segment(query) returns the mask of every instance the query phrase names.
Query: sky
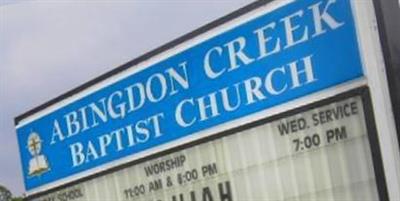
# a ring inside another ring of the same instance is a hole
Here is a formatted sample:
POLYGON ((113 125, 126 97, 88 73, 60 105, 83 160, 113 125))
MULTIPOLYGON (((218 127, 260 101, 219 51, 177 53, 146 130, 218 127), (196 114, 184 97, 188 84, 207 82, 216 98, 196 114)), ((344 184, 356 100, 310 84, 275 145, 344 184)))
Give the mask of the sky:
POLYGON ((0 0, 0 185, 6 186, 15 195, 21 195, 24 191, 19 154, 13 118, 108 71, 203 25, 225 15, 250 3, 250 0, 0 0))

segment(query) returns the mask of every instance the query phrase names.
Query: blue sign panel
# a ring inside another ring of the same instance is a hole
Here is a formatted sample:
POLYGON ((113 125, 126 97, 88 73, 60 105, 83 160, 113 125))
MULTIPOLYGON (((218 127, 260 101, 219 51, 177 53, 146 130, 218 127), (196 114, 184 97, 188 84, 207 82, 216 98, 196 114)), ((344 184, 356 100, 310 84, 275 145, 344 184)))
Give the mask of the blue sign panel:
POLYGON ((19 126, 17 129, 26 189, 32 189, 133 154, 139 153, 197 132, 286 102, 359 77, 363 76, 352 13, 349 0, 304 0, 294 2, 235 27, 116 82, 100 89, 34 120, 19 126))

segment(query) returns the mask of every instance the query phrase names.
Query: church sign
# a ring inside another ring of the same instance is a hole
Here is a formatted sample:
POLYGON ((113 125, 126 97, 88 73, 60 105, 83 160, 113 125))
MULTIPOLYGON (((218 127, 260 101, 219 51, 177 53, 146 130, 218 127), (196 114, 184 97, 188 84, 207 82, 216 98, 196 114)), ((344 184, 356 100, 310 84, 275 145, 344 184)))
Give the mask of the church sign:
POLYGON ((375 178, 369 141, 372 133, 367 128, 365 120, 369 114, 365 114, 364 109, 368 97, 364 96, 345 94, 345 95, 290 112, 283 117, 262 120, 252 124, 246 129, 236 129, 220 134, 218 138, 198 144, 193 144, 178 151, 102 176, 69 187, 60 191, 46 195, 37 197, 34 201, 63 200, 67 194, 70 200, 80 201, 89 200, 175 201, 207 201, 218 200, 222 201, 263 200, 286 200, 292 197, 298 197, 304 200, 350 200, 354 198, 363 198, 363 200, 379 200, 379 195, 376 183, 381 178, 375 178), (291 122, 297 122, 298 127, 303 129, 298 130, 288 127, 291 122), (326 118, 331 112, 335 113, 330 120, 326 118), (301 126, 305 122, 306 127, 301 126))
POLYGON ((321 188, 320 198, 339 197, 357 188, 353 183, 360 184, 359 192, 369 193, 367 197, 372 199, 385 198, 385 186, 376 187, 376 177, 384 173, 374 169, 381 159, 371 153, 370 146, 379 147, 376 141, 370 141, 376 134, 367 122, 372 118, 368 88, 362 85, 365 76, 355 18, 351 0, 301 0, 297 1, 274 1, 258 8, 256 14, 244 16, 226 28, 219 29, 191 42, 160 55, 131 65, 122 71, 80 91, 22 118, 17 118, 16 125, 25 184, 27 191, 34 194, 62 185, 69 187, 36 200, 56 200, 58 196, 74 194, 78 200, 107 197, 111 200, 170 200, 174 201, 197 200, 232 200, 263 199, 269 196, 273 199, 287 198, 316 191, 314 187, 321 188), (312 103, 330 95, 320 95, 336 87, 343 87, 332 95, 345 93, 312 106, 269 119, 274 110, 285 112, 282 105, 289 105, 286 110, 304 104, 300 101, 312 103), (330 175, 327 180, 308 180, 311 176, 311 169, 303 168, 301 173, 309 178, 301 178, 291 166, 298 164, 315 166, 328 158, 317 171, 321 174, 330 175), (262 186, 269 186, 273 184, 281 194, 256 194, 261 191, 249 192, 262 186), (364 160, 355 163, 361 172, 349 172, 348 165, 360 157, 364 160), (118 171, 90 180, 85 179, 111 170, 118 171), (98 192, 101 178, 105 178, 106 190, 98 192), (240 131, 233 131, 225 138, 221 132, 238 127, 240 131), (281 181, 273 175, 287 176, 292 179, 281 181), (323 164, 338 165, 342 168, 333 170, 323 164), (267 120, 252 126, 250 124, 266 118, 267 120), (342 192, 335 182, 348 190, 342 192), (310 96, 321 97, 308 102, 310 96), (239 157, 241 161, 250 160, 239 164, 235 157, 239 157), (325 196, 322 189, 331 189, 325 196), (252 156, 261 150, 265 154, 252 156), (281 189, 291 185, 294 189, 281 189), (296 106, 290 104, 294 101, 298 101, 296 106), (344 92, 356 89, 354 93, 344 92), (344 181, 333 181, 340 178, 344 181))

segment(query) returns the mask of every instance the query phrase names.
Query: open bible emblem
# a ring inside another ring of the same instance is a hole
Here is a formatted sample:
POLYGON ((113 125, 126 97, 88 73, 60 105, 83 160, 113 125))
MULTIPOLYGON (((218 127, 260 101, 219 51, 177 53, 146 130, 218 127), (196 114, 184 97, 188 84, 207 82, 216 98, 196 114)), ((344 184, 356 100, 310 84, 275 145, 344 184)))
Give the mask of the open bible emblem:
POLYGON ((29 136, 28 138, 27 147, 32 157, 29 162, 29 176, 39 176, 44 173, 50 170, 49 164, 45 155, 41 154, 42 145, 42 141, 38 133, 34 132, 32 132, 29 136))

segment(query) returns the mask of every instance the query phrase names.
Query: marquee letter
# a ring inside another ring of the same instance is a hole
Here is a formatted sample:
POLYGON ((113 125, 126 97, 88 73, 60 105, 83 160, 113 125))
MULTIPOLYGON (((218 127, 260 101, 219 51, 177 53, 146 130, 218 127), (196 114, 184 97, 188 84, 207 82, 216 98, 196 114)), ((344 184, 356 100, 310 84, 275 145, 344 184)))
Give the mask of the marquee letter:
POLYGON ((337 22, 327 11, 330 5, 333 5, 331 4, 336 3, 336 0, 329 0, 325 6, 325 7, 321 15, 320 8, 319 6, 323 2, 321 1, 309 7, 308 8, 312 10, 314 23, 315 28, 315 32, 313 35, 313 37, 317 36, 321 34, 325 33, 326 29, 325 31, 322 26, 323 21, 332 29, 336 29, 345 24, 343 23, 345 22, 337 22))
POLYGON ((233 111, 237 109, 241 104, 240 92, 239 85, 237 82, 236 84, 234 84, 235 93, 236 101, 236 105, 231 105, 230 100, 233 100, 233 97, 229 95, 228 90, 230 89, 227 87, 220 90, 220 91, 222 98, 223 105, 225 110, 228 111, 233 111))
POLYGON ((136 84, 131 85, 124 89, 127 91, 129 102, 129 112, 132 112, 142 107, 145 102, 145 98, 146 98, 143 84, 139 83, 134 83, 136 84), (135 101, 135 97, 133 92, 135 87, 137 89, 139 93, 138 94, 139 100, 137 104, 135 101))
POLYGON ((159 120, 160 118, 164 118, 164 114, 163 113, 159 113, 155 115, 154 115, 149 118, 149 121, 152 121, 154 129, 155 134, 154 135, 155 137, 153 138, 157 138, 160 137, 163 133, 161 131, 159 120))
POLYGON ((111 141, 111 139, 112 139, 110 135, 106 134, 104 135, 103 135, 99 137, 98 136, 100 151, 100 156, 102 157, 107 155, 107 153, 106 148, 110 145, 111 141))
POLYGON ((160 101, 164 98, 165 98, 167 90, 167 86, 165 77, 161 74, 159 73, 157 73, 150 76, 146 83, 146 92, 148 99, 152 102, 156 102, 160 101), (158 80, 160 84, 160 88, 156 88, 152 87, 153 80, 158 80), (160 92, 160 93, 159 97, 155 97, 153 93, 155 91, 160 92))
POLYGON ((137 132, 136 141, 139 143, 144 143, 148 141, 150 136, 150 133, 148 129, 146 128, 147 124, 147 120, 141 120, 136 123, 135 128, 136 134, 137 132), (141 139, 139 138, 139 135, 141 135, 145 138, 141 139))
POLYGON ((291 20, 296 17, 302 17, 303 15, 303 10, 300 10, 280 20, 284 23, 284 24, 286 36, 286 44, 285 49, 297 44, 304 42, 308 40, 308 29, 306 25, 304 29, 303 28, 303 33, 301 39, 295 39, 294 36, 294 31, 296 31, 299 27, 300 29, 300 25, 293 25, 291 20))
POLYGON ((210 56, 213 51, 215 51, 220 55, 221 55, 223 51, 222 48, 217 46, 209 50, 206 54, 204 60, 204 69, 207 76, 208 77, 212 79, 214 79, 218 77, 223 73, 225 72, 225 68, 222 68, 219 72, 213 71, 213 70, 210 63, 210 56))
POLYGON ((57 120, 55 118, 53 125, 53 132, 51 142, 50 144, 52 145, 52 144, 56 143, 55 138, 56 137, 58 137, 58 141, 60 141, 64 140, 64 136, 63 135, 59 124, 57 120))
POLYGON ((109 113, 110 116, 115 119, 118 118, 124 118, 126 111, 126 102, 122 101, 121 103, 115 105, 115 108, 113 106, 113 101, 116 96, 121 100, 122 95, 123 95, 121 91, 114 91, 109 97, 107 103, 107 105, 109 113), (117 113, 115 109, 119 110, 118 111, 117 113))
POLYGON ((65 115, 64 116, 64 117, 66 121, 67 129, 68 133, 67 136, 69 137, 78 134, 80 131, 80 124, 78 119, 78 115, 77 112, 74 111, 69 113, 65 115))
POLYGON ((292 62, 289 64, 291 73, 292 83, 292 89, 295 88, 300 87, 301 85, 299 77, 299 75, 305 73, 306 75, 306 84, 313 82, 317 80, 314 76, 312 62, 311 64, 311 59, 312 55, 310 55, 308 56, 303 58, 304 68, 303 70, 299 70, 297 67, 297 61, 292 62))
POLYGON ((268 52, 267 47, 267 43, 273 38, 271 37, 266 37, 265 31, 268 29, 274 29, 276 25, 275 21, 265 26, 254 31, 254 32, 257 36, 258 40, 259 51, 260 53, 259 57, 256 59, 261 59, 275 53, 279 52, 281 48, 280 43, 280 38, 277 38, 276 41, 274 49, 272 51, 268 52))
POLYGON ((176 94, 179 91, 175 88, 175 84, 174 83, 176 82, 182 87, 185 89, 188 89, 189 87, 189 82, 187 74, 186 65, 187 62, 182 62, 179 66, 181 67, 183 72, 183 76, 178 73, 174 68, 170 68, 166 70, 169 76, 170 86, 171 84, 171 90, 170 95, 176 94), (175 82, 174 81, 175 79, 175 82))
POLYGON ((71 155, 73 163, 73 167, 75 167, 80 165, 84 162, 85 158, 85 157, 82 152, 83 148, 83 145, 79 142, 72 144, 68 147, 70 147, 71 155))
POLYGON ((88 157, 92 156, 94 161, 96 159, 99 157, 97 152, 94 146, 90 140, 88 143, 87 149, 88 147, 86 154, 86 162, 89 162, 90 160, 90 158, 88 157))
POLYGON ((211 117, 214 117, 219 115, 217 103, 216 96, 216 92, 212 92, 214 93, 211 93, 206 96, 201 97, 197 99, 199 107, 200 116, 200 120, 202 121, 206 120, 211 117), (208 116, 207 113, 207 109, 211 109, 211 116, 208 116), (209 100, 209 104, 206 104, 205 101, 207 97, 209 100))
POLYGON ((246 105, 249 105, 257 101, 255 99, 256 97, 258 100, 262 100, 266 98, 264 94, 260 91, 260 89, 262 85, 262 80, 258 77, 252 77, 244 81, 245 89, 246 93, 247 101, 246 105))
POLYGON ((279 90, 274 87, 273 84, 272 79, 273 75, 277 72, 282 72, 280 73, 285 74, 285 68, 283 67, 279 68, 275 68, 270 71, 267 75, 265 81, 265 87, 268 92, 273 95, 278 95, 284 92, 287 88, 287 84, 283 85, 285 86, 279 90))
POLYGON ((254 59, 248 57, 243 51, 246 45, 246 39, 243 37, 239 37, 234 40, 231 41, 224 45, 228 48, 230 63, 230 69, 227 71, 231 71, 234 70, 240 66, 237 61, 237 57, 239 59, 246 65, 254 61, 254 59), (238 49, 235 48, 236 44, 235 46, 236 43, 239 47, 238 49))
POLYGON ((192 98, 190 99, 186 99, 180 102, 177 106, 175 113, 175 118, 178 124, 182 127, 186 127, 190 126, 196 121, 196 117, 194 117, 188 122, 187 122, 183 119, 182 110, 183 106, 187 103, 194 105, 194 102, 192 98))
POLYGON ((102 109, 101 109, 93 102, 88 105, 91 110, 92 118, 92 128, 98 126, 99 124, 98 120, 97 122, 98 117, 97 119, 98 116, 102 122, 107 122, 108 120, 106 104, 106 98, 102 98, 97 102, 100 102, 102 107, 102 109))

